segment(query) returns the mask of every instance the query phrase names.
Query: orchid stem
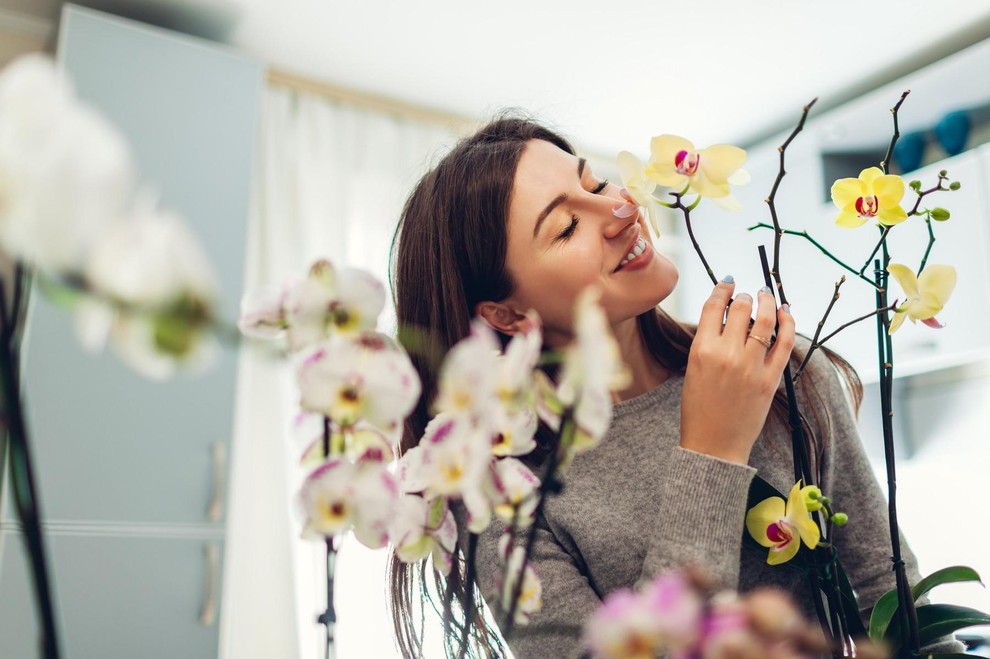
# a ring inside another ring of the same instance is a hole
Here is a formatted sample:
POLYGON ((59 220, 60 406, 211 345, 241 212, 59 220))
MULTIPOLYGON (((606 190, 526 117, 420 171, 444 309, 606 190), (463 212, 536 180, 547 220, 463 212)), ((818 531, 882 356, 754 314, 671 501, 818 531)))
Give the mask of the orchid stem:
POLYGON ((900 136, 898 121, 898 112, 903 102, 910 93, 910 90, 906 90, 902 94, 898 101, 890 111, 892 113, 894 128, 892 138, 890 142, 885 156, 881 163, 881 168, 884 174, 888 174, 889 164, 891 160, 896 143, 900 136))
POLYGON ((779 169, 770 193, 766 200, 771 216, 774 232, 773 266, 771 272, 778 291, 779 299, 782 305, 788 303, 781 280, 779 256, 780 252, 780 241, 782 233, 777 214, 775 200, 778 189, 783 178, 786 174, 785 165, 785 151, 790 144, 803 129, 809 112, 813 105, 817 102, 817 97, 803 107, 800 120, 790 135, 778 149, 779 155, 779 169))
POLYGON ((11 488, 18 518, 22 526, 30 561, 35 597, 41 619, 40 653, 47 659, 57 659, 60 655, 50 577, 48 573, 45 540, 41 527, 42 516, 32 462, 20 386, 20 340, 23 322, 26 273, 19 265, 15 268, 13 305, 8 313, 6 293, 0 282, 0 305, 3 323, 0 329, 0 385, 3 391, 2 410, 10 462, 11 488))
POLYGON ((927 217, 925 221, 927 226, 929 237, 929 241, 918 270, 919 276, 925 267, 932 248, 936 240, 933 232, 932 221, 930 217, 927 217))
POLYGON ((464 587, 464 621, 460 643, 459 658, 464 659, 467 654, 469 633, 474 612, 474 584, 476 572, 476 558, 478 542, 478 534, 470 533, 468 543, 466 558, 466 575, 464 587))
POLYGON ((869 256, 866 260, 857 274, 862 277, 866 270, 873 261, 877 253, 880 249, 887 237, 892 227, 891 225, 887 225, 882 228, 881 237, 869 256))
MULTIPOLYGON (((853 268, 832 254, 826 247, 816 240, 805 230, 801 231, 781 229, 779 234, 798 236, 806 239, 822 253, 844 269, 860 278, 863 281, 875 288, 876 284, 871 280, 860 274, 853 268)), ((772 225, 761 222, 753 225, 748 228, 749 231, 761 228, 770 229, 776 231, 772 225)))
POLYGON ((694 205, 688 207, 683 204, 682 197, 682 193, 670 193, 677 200, 671 208, 680 209, 684 217, 685 223, 691 242, 703 265, 713 285, 719 284, 711 267, 706 259, 694 234, 690 218, 690 212, 694 205))
MULTIPOLYGON (((559 491, 557 469, 562 456, 565 434, 573 433, 573 416, 574 406, 566 408, 561 418, 556 447, 550 452, 541 481, 539 490, 539 497, 533 516, 533 520, 527 534, 523 556, 516 581, 512 583, 512 594, 506 618, 503 624, 503 635, 506 640, 510 638, 513 629, 518 601, 522 591, 525 569, 530 557, 535 540, 537 521, 542 514, 547 497, 550 493, 559 491)), ((505 576, 503 583, 508 583, 511 567, 511 558, 515 548, 510 544, 506 561, 505 576)))
POLYGON ((795 381, 799 378, 815 349, 820 345, 819 338, 825 323, 840 295, 840 288, 847 278, 843 275, 835 285, 834 293, 820 321, 818 322, 815 334, 812 340, 812 344, 798 368, 793 377, 795 381))
MULTIPOLYGON (((892 400, 893 362, 892 345, 887 314, 876 315, 882 420, 888 493, 888 510, 893 569, 895 573, 901 621, 902 647, 909 647, 914 657, 919 655, 920 644, 917 614, 907 578, 905 567, 901 554, 896 504, 896 477, 892 418, 893 420, 892 400)), ((887 273, 880 260, 875 260, 874 274, 878 287, 876 295, 878 307, 882 308, 888 306, 885 287, 887 273)))

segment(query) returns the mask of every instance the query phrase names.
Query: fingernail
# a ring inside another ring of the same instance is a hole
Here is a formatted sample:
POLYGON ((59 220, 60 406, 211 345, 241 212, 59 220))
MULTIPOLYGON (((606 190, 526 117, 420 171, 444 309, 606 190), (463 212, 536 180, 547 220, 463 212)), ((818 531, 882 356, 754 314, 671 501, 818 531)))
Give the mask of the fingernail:
POLYGON ((791 312, 790 304, 785 304, 780 307, 785 313, 786 313, 790 314, 791 312))
POLYGON ((759 292, 761 293, 772 294, 772 290, 769 286, 765 286, 761 288, 759 292))
POLYGON ((734 277, 731 275, 725 275, 721 281, 728 284, 734 283, 734 277))
POLYGON ((739 301, 743 301, 752 302, 752 298, 749 294, 745 293, 741 293, 736 296, 736 300, 739 301))

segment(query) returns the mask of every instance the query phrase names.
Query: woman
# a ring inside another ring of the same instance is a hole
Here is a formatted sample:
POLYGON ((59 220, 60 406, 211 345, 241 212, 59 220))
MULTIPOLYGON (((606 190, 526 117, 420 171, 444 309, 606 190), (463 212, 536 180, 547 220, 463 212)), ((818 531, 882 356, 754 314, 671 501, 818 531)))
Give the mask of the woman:
MULTIPOLYGON (((744 591, 759 585, 777 585, 791 591, 813 617, 806 581, 795 569, 767 566, 765 551, 742 544, 748 487, 756 473, 785 493, 794 483, 789 432, 780 414, 784 401, 778 389, 795 340, 794 322, 786 308, 776 309, 770 290, 735 295, 731 276, 714 287, 696 328, 677 323, 656 306, 672 292, 678 277, 674 264, 653 249, 643 218, 619 219, 611 211, 622 202, 617 185, 598 179, 564 139, 532 121, 512 117, 496 120, 456 146, 418 185, 406 204, 396 238, 393 279, 399 323, 429 331, 443 351, 466 336, 475 314, 508 337, 521 328, 526 310, 535 309, 542 319, 545 343, 554 348, 570 341, 574 299, 588 284, 600 287, 602 303, 632 377, 628 389, 615 393, 614 420, 600 446, 577 457, 564 476, 564 492, 547 500, 532 559, 543 586, 543 609, 509 643, 517 658, 581 655, 580 627, 606 594, 685 563, 702 563, 721 584, 744 591), (761 340, 772 336, 778 322, 776 343, 770 348, 761 340)), ((809 419, 819 484, 838 510, 855 511, 852 522, 838 534, 839 547, 864 611, 892 586, 884 498, 858 442, 853 416, 824 350, 800 382, 799 392, 809 419)), ((393 559, 391 575, 393 613, 401 649, 408 657, 422 654, 413 612, 422 586, 434 579, 424 566, 406 566, 393 559)), ((401 451, 416 445, 429 419, 427 405, 436 389, 435 356, 420 353, 414 358, 423 380, 424 398, 406 424, 401 451)), ((477 590, 488 595, 498 562, 495 547, 499 529, 495 524, 479 541, 477 590)), ((446 584, 436 579, 435 606, 463 601, 463 573, 453 570, 446 584)), ((499 656, 503 647, 478 615, 469 630, 483 654, 499 656)), ((858 403, 862 388, 846 363, 831 355, 849 380, 858 403)), ((919 578, 909 551, 910 580, 919 578)))

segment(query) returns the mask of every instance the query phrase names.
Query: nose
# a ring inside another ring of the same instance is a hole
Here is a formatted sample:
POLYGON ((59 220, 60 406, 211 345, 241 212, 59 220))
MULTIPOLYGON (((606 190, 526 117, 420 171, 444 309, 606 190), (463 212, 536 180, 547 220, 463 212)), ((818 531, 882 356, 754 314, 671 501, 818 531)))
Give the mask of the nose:
POLYGON ((624 204, 623 199, 615 199, 604 195, 600 195, 595 203, 596 216, 601 217, 601 229, 604 237, 610 239, 627 232, 634 225, 638 224, 639 213, 635 213, 630 217, 618 217, 613 211, 624 204))

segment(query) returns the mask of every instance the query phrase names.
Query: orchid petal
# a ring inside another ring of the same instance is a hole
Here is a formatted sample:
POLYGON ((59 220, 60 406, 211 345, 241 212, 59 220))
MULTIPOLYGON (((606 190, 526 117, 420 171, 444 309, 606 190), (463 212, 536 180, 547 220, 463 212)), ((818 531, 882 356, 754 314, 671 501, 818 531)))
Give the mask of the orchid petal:
POLYGON ((888 266, 887 270, 897 281, 900 286, 910 300, 919 298, 919 281, 912 270, 906 266, 892 263, 888 266))
POLYGON ((769 497, 756 505, 747 512, 746 519, 746 526, 749 533, 758 544, 765 547, 772 547, 776 544, 767 536, 767 531, 771 524, 775 523, 785 516, 785 501, 778 497, 769 497))
POLYGON ((867 191, 859 178, 844 178, 834 182, 831 188, 831 197, 835 205, 839 208, 844 210, 851 207, 853 208, 857 199, 866 195, 867 191))
POLYGON ((896 312, 892 318, 889 325, 888 334, 894 334, 904 321, 907 316, 907 312, 896 312))

